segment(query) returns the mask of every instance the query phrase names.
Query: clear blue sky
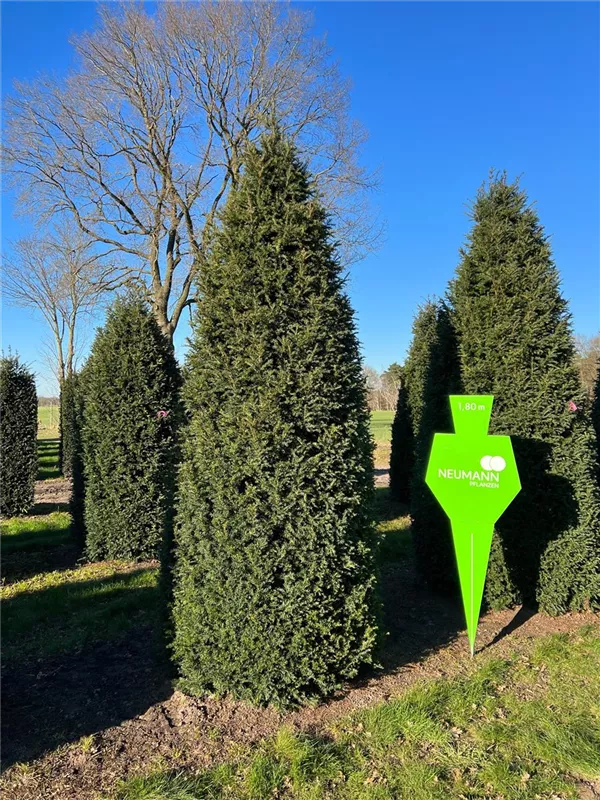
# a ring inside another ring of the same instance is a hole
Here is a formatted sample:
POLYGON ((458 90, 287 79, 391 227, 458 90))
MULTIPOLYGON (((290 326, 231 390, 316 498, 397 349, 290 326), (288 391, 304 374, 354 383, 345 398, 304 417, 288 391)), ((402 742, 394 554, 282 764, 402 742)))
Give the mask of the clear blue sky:
MULTIPOLYGON (((430 294, 442 294, 457 264, 458 251, 469 225, 464 208, 491 167, 519 174, 550 235, 577 332, 591 336, 600 327, 599 162, 599 4, 583 2, 423 3, 321 2, 302 6, 314 8, 317 31, 327 31, 343 72, 353 80, 352 111, 370 131, 363 162, 381 169, 382 187, 376 198, 388 226, 385 243, 376 253, 351 268, 350 288, 366 362, 380 369, 405 357, 415 308, 430 294)), ((14 78, 30 79, 42 71, 63 73, 71 61, 69 34, 94 26, 95 4, 84 2, 2 2, 2 90, 9 93, 14 78)), ((47 370, 38 352, 45 329, 23 310, 4 307, 3 348, 16 348, 38 373, 40 394, 50 390, 47 370)), ((5 195, 2 208, 3 244, 27 231, 27 224, 14 218, 10 195, 5 195)))

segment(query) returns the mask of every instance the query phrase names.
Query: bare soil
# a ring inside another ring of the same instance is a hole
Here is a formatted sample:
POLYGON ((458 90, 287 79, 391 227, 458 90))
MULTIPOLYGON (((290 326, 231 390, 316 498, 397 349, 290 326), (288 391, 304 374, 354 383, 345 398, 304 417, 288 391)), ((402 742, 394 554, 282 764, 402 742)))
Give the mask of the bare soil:
MULTIPOLYGON (((0 786, 7 800, 94 800, 102 793, 110 793, 119 780, 156 769, 202 769, 230 757, 274 733, 283 723, 298 731, 317 732, 339 717, 397 696, 420 680, 456 675, 471 665, 460 604, 433 594, 417 582, 410 562, 389 563, 381 577, 387 632, 378 669, 359 678, 321 705, 284 714, 272 708, 260 709, 226 698, 191 698, 173 689, 174 679, 158 630, 145 626, 123 639, 97 643, 66 655, 9 666, 3 670, 2 758, 5 771, 0 786)), ((532 639, 552 633, 574 631, 585 623, 599 621, 595 614, 569 614, 556 619, 523 609, 484 614, 479 626, 477 656, 488 652, 498 657, 526 648, 532 639)), ((70 489, 68 481, 58 479, 37 482, 34 515, 67 508, 70 489)), ((376 484, 387 486, 390 476, 385 464, 377 464, 376 484)), ((75 554, 66 545, 54 558, 73 560, 75 554)), ((582 797, 595 796, 590 785, 581 783, 582 797)), ((57 567, 44 563, 44 571, 57 567)))
MULTIPOLYGON (((99 644, 47 662, 23 664, 4 675, 3 757, 7 768, 0 784, 9 800, 89 800, 114 788, 118 780, 155 769, 200 769, 239 754, 240 747, 250 746, 275 733, 283 723, 299 731, 316 732, 338 717, 399 695, 419 680, 458 674, 472 663, 458 605, 436 596, 417 584, 409 564, 397 563, 384 570, 383 585, 388 633, 380 669, 353 682, 323 705, 283 714, 272 708, 258 709, 227 698, 190 698, 172 689, 172 677, 156 631, 142 629, 126 640, 99 644)), ((479 622, 478 653, 489 652, 498 657, 525 648, 532 638, 552 633, 573 631, 587 622, 599 621, 596 614, 571 614, 555 619, 523 609, 489 613, 479 622)))
POLYGON ((67 511, 71 494, 71 481, 67 478, 56 478, 36 481, 35 488, 35 504, 32 510, 32 515, 40 515, 47 514, 57 511, 67 511))
POLYGON ((375 468, 375 483, 376 487, 385 487, 389 486, 389 468, 375 468))

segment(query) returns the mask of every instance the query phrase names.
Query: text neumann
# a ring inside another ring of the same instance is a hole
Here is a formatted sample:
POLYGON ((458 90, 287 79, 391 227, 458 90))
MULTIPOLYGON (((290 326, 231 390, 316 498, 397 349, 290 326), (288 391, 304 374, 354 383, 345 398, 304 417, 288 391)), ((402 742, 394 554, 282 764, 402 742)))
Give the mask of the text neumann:
POLYGON ((488 482, 499 482, 499 473, 490 471, 471 471, 452 469, 438 469, 438 477, 453 479, 488 482))

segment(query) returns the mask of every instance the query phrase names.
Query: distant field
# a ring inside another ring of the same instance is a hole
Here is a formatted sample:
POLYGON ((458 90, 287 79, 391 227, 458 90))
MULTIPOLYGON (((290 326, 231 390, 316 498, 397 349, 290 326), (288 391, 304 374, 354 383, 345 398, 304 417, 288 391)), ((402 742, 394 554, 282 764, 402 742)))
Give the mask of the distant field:
MULTIPOLYGON (((38 415, 39 431, 38 436, 40 439, 57 438, 58 433, 59 415, 59 410, 58 406, 38 406, 38 415)), ((381 444, 389 444, 391 439, 391 427, 394 415, 394 411, 373 411, 371 414, 371 429, 376 443, 381 444)))
POLYGON ((56 438, 59 424, 59 408, 57 404, 53 406, 38 406, 38 438, 44 439, 47 438, 56 438))
POLYGON ((376 442, 390 442, 391 438, 391 427, 394 416, 394 411, 371 411, 371 429, 376 442))

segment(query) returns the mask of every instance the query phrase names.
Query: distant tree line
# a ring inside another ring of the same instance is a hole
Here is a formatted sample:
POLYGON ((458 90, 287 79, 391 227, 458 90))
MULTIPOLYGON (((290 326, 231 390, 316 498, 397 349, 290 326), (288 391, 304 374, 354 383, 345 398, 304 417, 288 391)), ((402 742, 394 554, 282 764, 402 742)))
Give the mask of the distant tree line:
POLYGON ((589 398, 594 398, 594 388, 598 373, 600 370, 600 333, 592 336, 576 335, 575 339, 576 357, 576 364, 581 383, 589 398))
POLYGON ((371 366, 365 365, 363 369, 366 381, 368 396, 368 404, 370 410, 382 410, 393 411, 395 408, 399 390, 402 382, 402 367, 394 361, 386 370, 381 373, 371 366))

